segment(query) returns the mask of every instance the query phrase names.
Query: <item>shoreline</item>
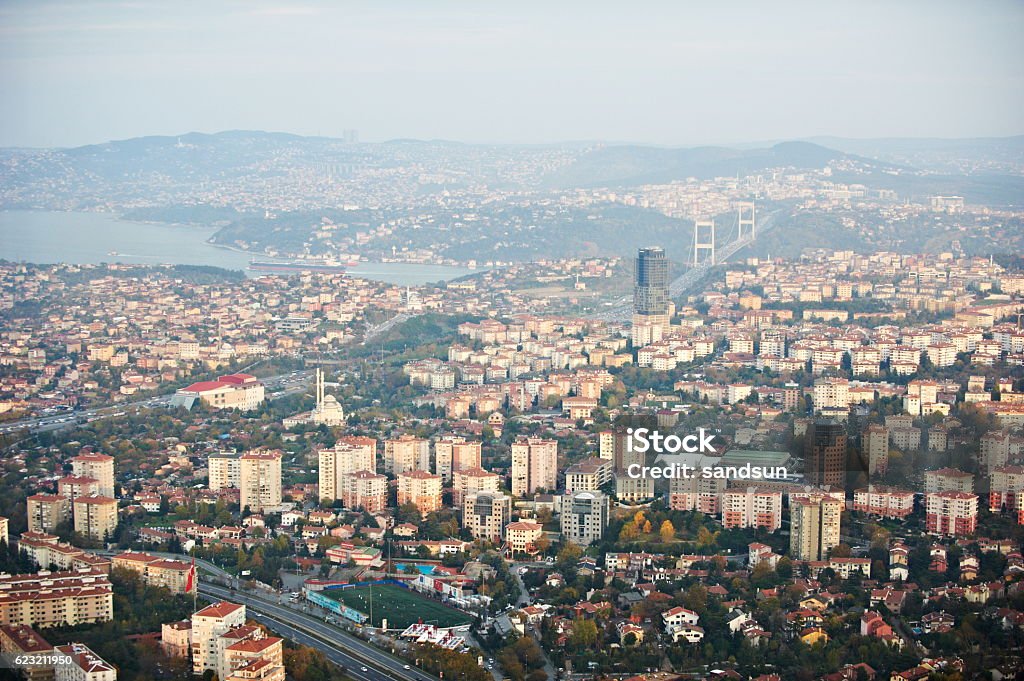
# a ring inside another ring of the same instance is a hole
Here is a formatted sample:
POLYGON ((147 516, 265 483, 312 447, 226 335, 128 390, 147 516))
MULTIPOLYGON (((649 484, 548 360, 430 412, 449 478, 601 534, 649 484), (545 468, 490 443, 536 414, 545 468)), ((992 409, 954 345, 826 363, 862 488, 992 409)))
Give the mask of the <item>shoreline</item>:
MULTIPOLYGON (((164 228, 197 236, 203 231, 204 238, 195 240, 195 244, 242 256, 248 260, 244 263, 230 264, 219 263, 212 265, 226 270, 241 271, 251 275, 255 272, 247 268, 252 260, 264 258, 288 263, 302 261, 300 257, 285 255, 271 255, 263 251, 255 251, 232 244, 210 241, 220 228, 213 226, 194 223, 151 221, 126 218, 122 212, 106 210, 74 210, 18 207, 14 208, 0 208, 0 213, 13 223, 18 221, 17 215, 32 216, 35 220, 50 223, 56 230, 64 226, 62 218, 73 219, 77 216, 88 216, 95 219, 117 223, 128 229, 135 227, 151 227, 158 230, 164 228), (51 221, 45 218, 48 214, 54 217, 51 221)), ((365 255, 353 254, 348 257, 358 263, 347 270, 349 276, 377 281, 391 281, 391 277, 380 279, 372 276, 374 270, 387 274, 392 271, 401 278, 402 269, 414 272, 419 268, 441 271, 428 273, 415 278, 429 277, 428 283, 459 280, 493 269, 488 267, 471 268, 468 263, 449 262, 408 262, 397 260, 367 260, 365 255)), ((139 262, 139 258, 149 257, 121 253, 122 244, 112 244, 108 247, 103 247, 104 256, 96 256, 93 264, 114 263, 150 265, 190 264, 195 265, 212 264, 200 262, 183 263, 161 262, 139 262), (112 256, 107 251, 119 253, 112 256)), ((61 257, 25 258, 13 252, 9 256, 13 261, 52 264, 63 262, 70 264, 88 264, 61 257)))

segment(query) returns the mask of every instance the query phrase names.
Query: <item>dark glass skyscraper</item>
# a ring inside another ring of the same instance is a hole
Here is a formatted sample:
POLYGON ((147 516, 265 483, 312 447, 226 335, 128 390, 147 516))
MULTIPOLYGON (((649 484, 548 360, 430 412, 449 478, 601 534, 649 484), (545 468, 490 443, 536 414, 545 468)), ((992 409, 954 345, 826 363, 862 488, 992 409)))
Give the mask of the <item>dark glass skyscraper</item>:
POLYGON ((847 437, 845 427, 837 421, 818 419, 808 427, 805 439, 805 478, 810 484, 822 486, 831 485, 843 488, 845 481, 845 470, 847 437))
POLYGON ((663 316, 667 314, 669 305, 668 278, 668 263, 664 250, 658 247, 641 248, 636 259, 636 269, 634 295, 634 314, 642 316, 663 316))

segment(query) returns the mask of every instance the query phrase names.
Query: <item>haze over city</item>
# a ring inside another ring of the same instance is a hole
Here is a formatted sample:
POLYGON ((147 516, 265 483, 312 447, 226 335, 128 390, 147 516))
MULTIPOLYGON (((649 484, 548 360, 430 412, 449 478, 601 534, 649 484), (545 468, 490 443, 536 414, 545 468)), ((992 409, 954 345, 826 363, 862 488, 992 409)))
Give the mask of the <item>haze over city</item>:
POLYGON ((1020 134, 1024 84, 1021 68, 1024 7, 1018 2, 845 2, 617 3, 305 2, 114 2, 82 3, 17 1, 0 8, 0 146, 73 146, 144 135, 248 129, 340 137, 345 129, 358 129, 364 141, 409 138, 486 142, 544 143, 574 140, 604 140, 676 145, 736 143, 827 135, 846 137, 976 137, 1020 134))
POLYGON ((1022 2, 302 2, 3 2, 0 12, 0 679, 42 681, 1024 681, 1024 41, 1022 2))

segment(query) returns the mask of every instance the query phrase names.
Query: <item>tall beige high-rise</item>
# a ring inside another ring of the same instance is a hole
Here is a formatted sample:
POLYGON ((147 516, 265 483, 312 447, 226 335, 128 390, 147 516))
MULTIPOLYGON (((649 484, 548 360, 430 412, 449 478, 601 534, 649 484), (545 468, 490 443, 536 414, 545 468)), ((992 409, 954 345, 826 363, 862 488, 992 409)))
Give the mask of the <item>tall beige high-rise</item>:
POLYGON ((361 509, 371 513, 378 513, 383 511, 387 504, 387 480, 386 476, 368 471, 362 470, 340 476, 340 497, 345 507, 351 509, 361 509))
POLYGON ((468 441, 461 437, 451 436, 446 436, 434 442, 435 456, 435 473, 440 476, 444 482, 451 482, 454 471, 481 467, 481 443, 468 441))
POLYGON ((872 424, 866 428, 862 435, 862 453, 867 460, 868 470, 869 475, 884 473, 888 465, 889 439, 888 429, 884 425, 878 424, 872 424))
POLYGON ((422 470, 430 472, 430 444, 428 440, 405 435, 395 439, 384 440, 384 468, 387 473, 397 474, 412 470, 422 470))
POLYGON ((29 532, 46 533, 54 533, 58 524, 70 518, 71 514, 71 504, 68 498, 60 495, 44 494, 35 494, 27 498, 27 514, 28 528, 29 532))
POLYGON ((207 460, 208 468, 208 486, 211 492, 225 488, 240 488, 240 461, 241 455, 235 452, 219 452, 209 455, 207 460))
POLYGON ((325 448, 319 451, 319 498, 333 502, 343 496, 343 488, 342 479, 346 476, 359 471, 376 472, 376 451, 377 443, 375 439, 367 437, 351 436, 340 438, 333 448, 325 448))
POLYGON ((833 497, 823 494, 810 493, 791 495, 790 500, 791 532, 790 537, 790 554, 793 559, 815 561, 825 560, 830 550, 840 543, 840 524, 843 502, 833 497))
POLYGON ((427 514, 441 509, 442 477, 424 471, 414 470, 398 475, 397 502, 399 506, 409 503, 416 505, 421 514, 427 514))
POLYGON ((98 541, 105 541, 111 538, 118 524, 117 503, 115 499, 100 495, 89 495, 76 498, 73 502, 73 511, 75 532, 98 541))
POLYGON ((281 505, 282 491, 281 471, 282 455, 280 451, 253 451, 243 454, 240 460, 240 505, 243 510, 247 507, 254 513, 261 513, 267 510, 271 510, 281 505))
POLYGON ((623 430, 616 430, 613 434, 613 453, 615 492, 617 498, 628 503, 637 503, 653 498, 654 494, 654 479, 646 476, 634 477, 628 473, 633 465, 645 466, 647 456, 636 446, 635 435, 623 430))
POLYGON ((542 490, 555 491, 557 484, 557 441, 534 438, 521 438, 511 446, 512 462, 512 493, 516 496, 524 496, 542 490))
POLYGON ((71 460, 73 475, 79 477, 89 477, 99 481, 97 490, 100 495, 111 497, 115 497, 114 480, 114 457, 107 455, 88 452, 75 457, 71 460))

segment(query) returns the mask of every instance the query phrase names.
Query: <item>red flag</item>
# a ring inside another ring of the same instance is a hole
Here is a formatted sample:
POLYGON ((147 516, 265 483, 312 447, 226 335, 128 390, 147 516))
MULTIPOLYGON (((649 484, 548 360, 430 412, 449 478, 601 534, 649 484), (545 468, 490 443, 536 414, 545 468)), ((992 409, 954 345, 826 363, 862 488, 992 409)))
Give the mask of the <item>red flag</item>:
POLYGON ((196 573, 196 568, 194 555, 192 559, 192 564, 190 568, 187 576, 186 589, 185 588, 186 593, 191 593, 195 587, 196 573))

